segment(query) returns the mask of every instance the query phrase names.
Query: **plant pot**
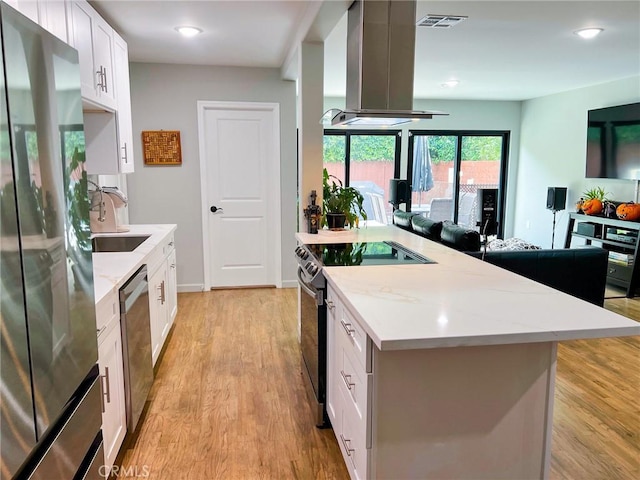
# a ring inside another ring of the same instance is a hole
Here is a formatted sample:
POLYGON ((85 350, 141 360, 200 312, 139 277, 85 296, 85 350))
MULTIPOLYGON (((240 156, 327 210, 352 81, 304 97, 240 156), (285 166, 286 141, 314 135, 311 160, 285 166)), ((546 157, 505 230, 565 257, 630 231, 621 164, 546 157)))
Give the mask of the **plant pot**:
POLYGON ((344 230, 346 219, 346 215, 341 213, 327 213, 326 215, 327 219, 327 223, 329 230, 344 230))

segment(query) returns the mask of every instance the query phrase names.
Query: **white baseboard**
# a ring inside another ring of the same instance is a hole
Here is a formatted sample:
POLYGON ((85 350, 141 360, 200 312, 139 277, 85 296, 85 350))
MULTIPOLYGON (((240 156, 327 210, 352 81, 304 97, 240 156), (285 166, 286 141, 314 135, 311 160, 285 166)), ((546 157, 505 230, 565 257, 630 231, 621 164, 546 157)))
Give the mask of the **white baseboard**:
MULTIPOLYGON (((201 292, 205 291, 203 284, 182 284, 178 286, 178 293, 184 293, 201 292)), ((297 280, 292 280, 288 281, 283 281, 281 288, 297 288, 298 284, 297 280)))
POLYGON ((204 292, 204 285, 202 284, 182 284, 177 286, 178 293, 204 292))

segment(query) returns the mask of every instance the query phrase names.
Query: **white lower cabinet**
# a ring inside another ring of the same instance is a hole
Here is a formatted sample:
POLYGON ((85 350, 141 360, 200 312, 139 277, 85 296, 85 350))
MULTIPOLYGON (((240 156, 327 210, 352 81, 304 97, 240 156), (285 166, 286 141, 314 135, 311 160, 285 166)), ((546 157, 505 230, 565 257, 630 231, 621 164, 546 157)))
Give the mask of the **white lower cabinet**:
POLYGON ((171 250, 167 258, 167 288, 166 297, 168 308, 169 326, 173 325, 174 320, 177 314, 177 288, 176 255, 175 249, 172 244, 170 246, 171 250))
POLYGON ((154 367, 165 342, 177 312, 177 298, 176 261, 173 234, 166 243, 158 247, 160 251, 158 258, 148 266, 149 276, 149 302, 151 329, 152 357, 154 367))
POLYGON ((370 406, 373 387, 373 377, 370 358, 371 348, 369 339, 342 303, 331 286, 329 286, 327 296, 328 363, 327 368, 327 410, 335 434, 352 479, 362 479, 369 478, 371 451, 371 417, 370 406))
POLYGON ((98 356, 99 368, 102 391, 102 427, 104 446, 104 464, 107 470, 111 469, 124 439, 126 432, 126 414, 124 384, 123 359, 121 329, 118 308, 118 295, 114 292, 100 302, 97 308, 98 325, 104 325, 98 336, 98 356))
POLYGON ((152 361, 155 366, 168 331, 166 295, 167 273, 166 262, 162 262, 160 266, 149 277, 149 292, 151 332, 152 352, 152 361))

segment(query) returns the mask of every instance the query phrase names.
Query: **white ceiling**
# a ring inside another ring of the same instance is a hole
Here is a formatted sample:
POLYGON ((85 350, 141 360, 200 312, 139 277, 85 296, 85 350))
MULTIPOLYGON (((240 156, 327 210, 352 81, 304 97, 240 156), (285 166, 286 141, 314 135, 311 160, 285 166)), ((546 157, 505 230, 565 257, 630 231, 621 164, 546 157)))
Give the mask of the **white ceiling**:
MULTIPOLYGON (((417 5, 417 19, 428 14, 464 15, 470 18, 451 29, 436 30, 418 27, 416 37, 415 98, 523 100, 640 74, 640 1, 541 1, 419 1, 417 5), (575 29, 596 25, 605 29, 599 37, 588 42, 573 34, 575 29), (442 88, 441 83, 452 78, 459 80, 460 86, 453 88, 442 88)), ((128 41, 131 61, 188 64, 275 67, 282 65, 296 40, 303 37, 321 2, 309 0, 261 1, 142 1, 99 0, 91 2, 128 41), (184 23, 204 29, 204 33, 192 39, 182 39, 173 28, 184 23)), ((345 91, 346 35, 346 14, 325 41, 325 96, 343 96, 345 91)))

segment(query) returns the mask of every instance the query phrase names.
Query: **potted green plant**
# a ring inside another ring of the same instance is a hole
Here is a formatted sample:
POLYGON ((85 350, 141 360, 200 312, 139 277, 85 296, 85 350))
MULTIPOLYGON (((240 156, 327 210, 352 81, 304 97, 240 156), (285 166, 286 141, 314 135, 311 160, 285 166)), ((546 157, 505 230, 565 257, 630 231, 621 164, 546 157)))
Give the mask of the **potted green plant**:
POLYGON ((344 229, 345 225, 358 227, 360 218, 366 220, 367 216, 363 206, 364 198, 360 192, 354 187, 344 187, 339 179, 332 175, 329 175, 325 167, 323 171, 323 216, 322 225, 327 226, 331 230, 335 230, 344 229))

